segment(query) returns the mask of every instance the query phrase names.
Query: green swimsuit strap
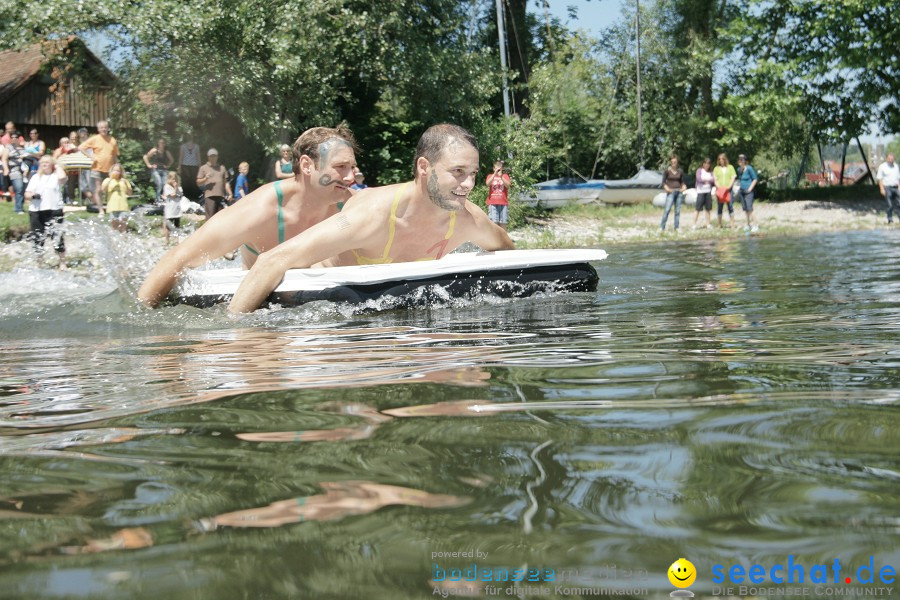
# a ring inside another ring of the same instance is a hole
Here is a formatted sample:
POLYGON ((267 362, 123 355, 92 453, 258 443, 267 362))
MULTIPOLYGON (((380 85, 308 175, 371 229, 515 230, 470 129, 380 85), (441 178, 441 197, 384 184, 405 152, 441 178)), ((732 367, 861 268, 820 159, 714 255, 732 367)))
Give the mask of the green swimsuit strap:
POLYGON ((280 244, 285 241, 285 236, 284 234, 285 230, 283 214, 283 194, 281 186, 281 180, 275 182, 274 186, 276 193, 278 205, 277 213, 278 229, 278 243, 280 244))
MULTIPOLYGON (((285 238, 285 229, 283 213, 283 192, 281 186, 281 181, 276 181, 274 187, 276 194, 278 207, 277 210, 278 236, 278 243, 280 244, 284 242, 285 238)), ((243 245, 254 255, 258 256, 259 252, 247 244, 243 245)))

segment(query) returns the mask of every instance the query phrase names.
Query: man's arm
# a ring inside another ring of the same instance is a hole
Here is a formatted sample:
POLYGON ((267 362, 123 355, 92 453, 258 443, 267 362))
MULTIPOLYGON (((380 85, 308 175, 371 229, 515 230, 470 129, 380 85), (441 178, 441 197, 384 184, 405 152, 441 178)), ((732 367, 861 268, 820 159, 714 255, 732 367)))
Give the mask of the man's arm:
POLYGON ((149 169, 153 168, 150 162, 149 163, 149 158, 156 150, 157 149, 153 148, 143 155, 143 160, 147 168, 149 169))
POLYGON ((361 242, 370 236, 379 223, 379 219, 373 219, 370 209, 354 210, 346 204, 345 211, 315 225, 304 232, 266 252, 261 253, 239 286, 228 308, 229 313, 246 313, 257 309, 271 292, 279 285, 287 270, 294 268, 306 268, 331 257, 361 246, 361 242))
POLYGON ((9 174, 8 157, 8 153, 4 147, 0 147, 0 165, 2 165, 2 172, 4 176, 8 176, 9 174))
POLYGON ((174 286, 179 276, 185 269, 197 267, 223 255, 241 244, 241 240, 233 232, 247 232, 246 221, 247 215, 239 210, 226 210, 217 214, 185 240, 167 252, 147 276, 138 292, 138 301, 149 307, 154 307, 165 298, 174 286))
MULTIPOLYGON (((207 182, 208 178, 206 174, 206 165, 202 165, 199 169, 196 179, 196 183, 198 186, 202 186, 207 182)), ((203 188, 201 187, 201 191, 203 188)))
POLYGON ((466 232, 469 240, 476 244, 481 248, 486 251, 508 250, 515 249, 515 245, 505 230, 494 223, 490 220, 481 208, 473 204, 467 204, 466 208, 473 219, 471 230, 466 232))

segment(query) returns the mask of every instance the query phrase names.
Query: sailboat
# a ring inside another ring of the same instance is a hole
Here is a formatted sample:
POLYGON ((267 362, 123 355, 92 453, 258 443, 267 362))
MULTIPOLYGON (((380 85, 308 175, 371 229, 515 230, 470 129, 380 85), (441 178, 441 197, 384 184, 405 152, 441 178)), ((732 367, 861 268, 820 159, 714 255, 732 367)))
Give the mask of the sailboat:
POLYGON ((662 188, 663 177, 661 173, 643 168, 643 139, 641 105, 640 64, 640 39, 639 0, 637 1, 636 28, 637 62, 637 97, 638 139, 640 147, 640 166, 637 173, 629 179, 605 180, 568 177, 546 181, 535 185, 534 191, 519 198, 520 202, 527 206, 540 206, 546 208, 557 208, 570 203, 581 204, 592 203, 614 205, 651 202, 662 188))

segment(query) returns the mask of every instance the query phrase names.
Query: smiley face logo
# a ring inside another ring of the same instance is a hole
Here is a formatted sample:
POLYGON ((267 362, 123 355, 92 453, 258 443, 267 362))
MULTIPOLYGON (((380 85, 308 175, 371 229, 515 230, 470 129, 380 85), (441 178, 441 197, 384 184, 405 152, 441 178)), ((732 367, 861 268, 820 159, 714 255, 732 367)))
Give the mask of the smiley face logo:
POLYGON ((697 572, 693 564, 685 558, 680 558, 669 567, 669 569, 667 573, 670 583, 677 588, 686 588, 693 584, 696 578, 697 572))

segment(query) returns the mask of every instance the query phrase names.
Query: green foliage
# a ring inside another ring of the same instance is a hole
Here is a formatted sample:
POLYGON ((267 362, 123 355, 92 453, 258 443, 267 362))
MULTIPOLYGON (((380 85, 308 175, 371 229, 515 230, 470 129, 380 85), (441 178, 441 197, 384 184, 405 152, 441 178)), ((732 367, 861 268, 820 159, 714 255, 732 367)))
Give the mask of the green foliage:
POLYGON ((739 92, 746 95, 757 93, 771 97, 781 95, 802 98, 802 114, 808 117, 817 132, 844 139, 866 130, 873 116, 887 131, 900 131, 900 64, 896 51, 896 41, 900 35, 900 22, 891 3, 865 0, 845 0, 838 2, 823 0, 752 0, 742 11, 741 19, 732 20, 729 34, 737 49, 745 58, 746 77, 741 79, 739 92))
POLYGON ((802 200, 841 201, 849 203, 861 203, 881 199, 879 190, 876 186, 868 185, 856 185, 852 186, 832 186, 791 188, 774 190, 770 189, 768 195, 769 201, 778 202, 802 200))
POLYGON ((15 214, 13 202, 0 202, 0 241, 5 242, 13 241, 21 238, 30 230, 28 213, 20 214, 15 214))
POLYGON ((886 146, 886 154, 893 153, 896 157, 900 157, 900 135, 893 138, 886 146))

